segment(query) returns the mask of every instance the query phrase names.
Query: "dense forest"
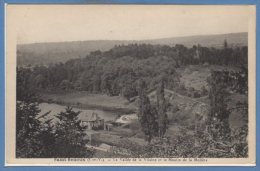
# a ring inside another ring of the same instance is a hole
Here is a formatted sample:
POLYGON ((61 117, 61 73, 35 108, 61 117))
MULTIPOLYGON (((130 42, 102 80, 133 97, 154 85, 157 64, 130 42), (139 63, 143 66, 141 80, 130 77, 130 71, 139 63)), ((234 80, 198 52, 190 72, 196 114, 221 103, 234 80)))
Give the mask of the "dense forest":
MULTIPOLYGON (((138 119, 141 125, 141 129, 145 134, 148 145, 140 148, 137 144, 125 143, 127 149, 132 150, 137 156, 133 157, 177 157, 188 157, 192 156, 205 157, 246 157, 248 149, 247 142, 247 124, 235 133, 230 130, 228 120, 230 112, 226 104, 231 93, 238 93, 246 95, 248 90, 247 83, 247 47, 241 47, 231 48, 225 40, 222 49, 209 48, 198 45, 188 48, 182 45, 177 45, 173 47, 164 45, 137 44, 123 45, 117 46, 107 51, 96 51, 92 52, 84 58, 73 59, 66 62, 48 66, 17 67, 17 114, 16 128, 17 148, 16 153, 17 157, 92 157, 94 152, 91 150, 84 151, 86 143, 84 129, 79 126, 78 116, 80 112, 74 112, 71 107, 67 107, 65 112, 60 112, 56 116, 60 122, 56 125, 51 125, 51 120, 47 120, 44 124, 40 123, 38 118, 39 108, 37 101, 39 101, 37 90, 87 91, 93 93, 103 93, 112 96, 121 95, 130 101, 131 97, 139 96, 138 111, 138 119), (202 129, 196 129, 195 136, 199 141, 199 146, 195 147, 191 137, 188 135, 183 135, 167 146, 153 146, 151 143, 154 138, 158 137, 163 140, 169 121, 166 114, 168 105, 168 102, 164 96, 164 88, 174 90, 182 87, 177 69, 190 65, 219 65, 240 68, 238 72, 222 70, 220 71, 211 71, 211 75, 208 80, 209 88, 210 113, 205 123, 208 127, 205 134, 205 127, 202 129), (147 96, 147 90, 156 89, 156 104, 153 104, 147 96), (210 147, 219 148, 219 143, 227 149, 229 153, 215 152, 210 151, 210 147)), ((248 104, 237 103, 236 108, 244 111, 243 117, 248 118, 248 104)))
POLYGON ((142 40, 93 40, 83 41, 61 42, 48 42, 44 43, 22 44, 17 44, 17 66, 25 66, 29 64, 34 65, 46 65, 53 64, 66 61, 70 59, 83 58, 91 52, 97 50, 106 51, 112 48, 116 45, 126 45, 135 43, 140 44, 150 44, 154 45, 158 44, 162 45, 175 46, 175 44, 181 44, 187 47, 191 48, 193 45, 198 44, 202 45, 204 47, 208 47, 223 48, 223 40, 227 39, 229 43, 229 47, 247 46, 248 34, 244 32, 239 33, 220 34, 214 35, 201 35, 195 36, 177 37, 156 39, 142 40))
POLYGON ((87 91, 95 93, 104 93, 112 96, 115 95, 122 95, 128 99, 137 95, 137 82, 141 77, 146 83, 148 89, 152 89, 163 79, 165 83, 165 87, 169 89, 173 89, 180 86, 179 77, 176 72, 176 68, 188 65, 220 65, 241 67, 247 70, 247 47, 242 47, 230 48, 225 40, 223 49, 203 47, 199 45, 194 45, 191 49, 178 44, 173 47, 164 45, 136 44, 124 45, 117 45, 113 48, 105 52, 97 51, 92 52, 84 58, 73 59, 63 63, 59 63, 48 66, 39 66, 18 68, 19 73, 28 75, 29 82, 31 86, 41 89, 50 89, 73 90, 87 91))

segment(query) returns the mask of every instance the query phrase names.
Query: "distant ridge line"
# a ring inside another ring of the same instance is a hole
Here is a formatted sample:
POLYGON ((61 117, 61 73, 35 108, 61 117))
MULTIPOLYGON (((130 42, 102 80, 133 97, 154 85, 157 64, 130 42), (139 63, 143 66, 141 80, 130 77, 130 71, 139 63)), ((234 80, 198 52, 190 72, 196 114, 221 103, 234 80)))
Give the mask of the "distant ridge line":
POLYGON ((173 39, 186 38, 199 37, 216 36, 223 35, 240 34, 244 34, 248 35, 248 32, 232 32, 232 33, 214 34, 210 34, 194 35, 182 36, 164 37, 160 38, 144 39, 133 40, 129 39, 121 39, 123 40, 117 39, 99 39, 85 40, 81 40, 63 41, 59 41, 47 42, 43 42, 25 43, 19 43, 16 45, 20 46, 27 45, 40 44, 49 43, 47 44, 64 43, 70 43, 85 42, 89 42, 110 41, 127 42, 137 42, 150 41, 154 41, 164 39, 173 39))
POLYGON ((91 52, 98 50, 102 51, 106 51, 112 48, 116 45, 141 44, 163 45, 174 46, 177 44, 181 44, 189 48, 193 47, 192 46, 200 44, 201 46, 208 47, 222 48, 225 40, 227 40, 229 47, 246 46, 248 45, 248 33, 244 32, 238 33, 219 34, 213 35, 198 35, 181 37, 169 38, 164 38, 158 39, 125 41, 123 40, 91 40, 83 41, 61 42, 50 42, 27 44, 21 44, 17 45, 17 60, 18 66, 30 65, 48 65, 54 63, 64 62, 72 59, 79 58, 83 58, 87 56, 91 52))

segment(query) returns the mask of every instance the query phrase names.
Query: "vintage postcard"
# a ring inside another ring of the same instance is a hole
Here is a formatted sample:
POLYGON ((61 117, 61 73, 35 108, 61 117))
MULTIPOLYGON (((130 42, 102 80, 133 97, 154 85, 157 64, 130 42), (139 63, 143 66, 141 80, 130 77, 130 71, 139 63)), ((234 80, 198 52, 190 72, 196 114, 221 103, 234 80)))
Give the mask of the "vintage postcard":
POLYGON ((255 166, 256 132, 255 114, 256 70, 256 9, 254 5, 11 5, 7 4, 6 9, 6 82, 5 145, 6 166, 242 166, 255 166))

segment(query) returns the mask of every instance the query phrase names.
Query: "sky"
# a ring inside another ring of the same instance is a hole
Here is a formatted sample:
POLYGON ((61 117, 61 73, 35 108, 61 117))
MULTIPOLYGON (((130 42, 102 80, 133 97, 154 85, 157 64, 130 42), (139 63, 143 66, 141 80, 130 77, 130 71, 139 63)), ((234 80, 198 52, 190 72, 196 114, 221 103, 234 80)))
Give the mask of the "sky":
POLYGON ((198 6, 165 5, 163 6, 153 5, 67 5, 7 5, 6 22, 8 27, 15 29, 17 39, 17 43, 22 44, 28 43, 53 42, 91 40, 137 40, 163 38, 196 35, 218 34, 242 32, 247 32, 250 10, 250 6, 198 6))

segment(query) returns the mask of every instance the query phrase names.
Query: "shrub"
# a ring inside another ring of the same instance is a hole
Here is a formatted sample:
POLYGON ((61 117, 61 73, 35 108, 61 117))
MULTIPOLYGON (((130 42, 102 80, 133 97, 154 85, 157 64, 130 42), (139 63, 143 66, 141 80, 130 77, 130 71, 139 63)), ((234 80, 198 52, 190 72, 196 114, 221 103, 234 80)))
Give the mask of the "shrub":
POLYGON ((196 98, 197 98, 201 97, 200 93, 196 91, 193 93, 193 97, 196 98))
POLYGON ((201 95, 204 96, 208 95, 209 92, 208 91, 205 87, 204 85, 201 89, 201 95))

